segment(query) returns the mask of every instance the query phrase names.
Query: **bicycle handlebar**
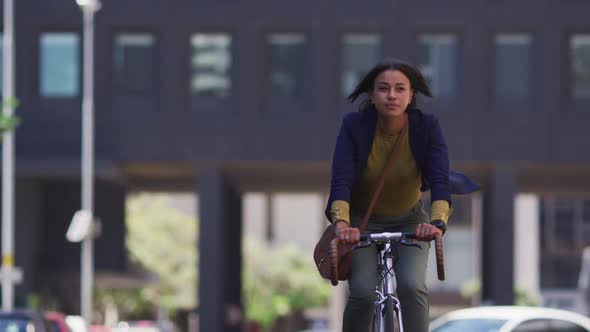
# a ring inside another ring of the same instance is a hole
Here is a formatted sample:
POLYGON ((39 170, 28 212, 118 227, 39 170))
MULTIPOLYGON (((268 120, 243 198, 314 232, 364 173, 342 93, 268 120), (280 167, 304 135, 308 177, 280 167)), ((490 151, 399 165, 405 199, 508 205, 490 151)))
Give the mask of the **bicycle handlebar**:
MULTIPOLYGON (((383 232, 385 233, 361 234, 361 243, 364 242, 370 243, 375 242, 398 241, 404 239, 404 238, 411 239, 415 238, 415 233, 405 233, 401 232, 393 233, 383 232)), ((440 235, 436 235, 434 239, 435 243, 435 251, 438 279, 444 282, 445 278, 443 243, 443 239, 440 235)), ((334 287, 338 284, 338 246, 340 242, 340 238, 336 237, 331 242, 330 254, 331 256, 331 282, 334 287)), ((360 245, 356 245, 354 249, 360 245)))
POLYGON ((361 242, 376 242, 395 241, 404 239, 412 239, 416 238, 415 233, 407 232, 383 232, 381 233, 367 233, 361 234, 361 242))
POLYGON ((436 234, 434 239, 435 243, 435 252, 437 268, 437 274, 438 278, 441 282, 445 280, 444 255, 443 242, 442 235, 441 235, 436 234))

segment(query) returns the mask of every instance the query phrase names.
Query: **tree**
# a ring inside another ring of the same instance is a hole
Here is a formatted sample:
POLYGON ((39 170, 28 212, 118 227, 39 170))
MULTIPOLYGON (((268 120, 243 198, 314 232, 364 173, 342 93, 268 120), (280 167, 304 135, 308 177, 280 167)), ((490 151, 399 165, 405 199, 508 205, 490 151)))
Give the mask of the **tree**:
POLYGON ((127 209, 127 225, 128 229, 126 243, 132 260, 157 275, 159 281, 148 285, 142 292, 144 298, 161 306, 169 312, 179 308, 194 308, 196 304, 197 293, 196 286, 198 281, 197 276, 198 257, 197 253, 198 225, 195 217, 183 214, 168 205, 164 197, 152 195, 141 194, 129 198, 127 209))
MULTIPOLYGON (((172 208, 163 196, 140 194, 132 196, 128 201, 127 210, 127 246, 132 260, 158 276, 158 281, 140 291, 140 297, 136 298, 137 304, 129 303, 134 296, 110 296, 117 306, 117 299, 123 300, 126 308, 145 308, 141 302, 145 300, 163 307, 170 313, 176 309, 191 309, 197 307, 198 259, 198 223, 195 217, 186 215, 172 208)), ((319 276, 310 255, 306 255, 295 245, 286 245, 279 247, 272 247, 258 240, 248 238, 244 240, 243 297, 247 319, 258 323, 267 330, 281 317, 305 309, 326 304, 331 292, 331 286, 319 276)))
POLYGON ((270 246, 252 239, 246 239, 245 244, 245 258, 243 278, 244 282, 244 298, 247 318, 260 324, 265 330, 269 330, 278 318, 302 310, 325 305, 330 297, 331 291, 330 285, 320 277, 314 265, 310 255, 305 255, 303 251, 293 244, 288 244, 278 248, 270 246))

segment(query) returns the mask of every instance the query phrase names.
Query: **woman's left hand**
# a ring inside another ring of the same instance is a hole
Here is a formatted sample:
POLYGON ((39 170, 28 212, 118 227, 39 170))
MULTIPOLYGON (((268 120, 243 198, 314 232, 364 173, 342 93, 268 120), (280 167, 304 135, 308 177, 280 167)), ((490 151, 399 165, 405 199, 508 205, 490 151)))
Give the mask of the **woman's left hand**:
POLYGON ((415 233, 416 233, 416 240, 429 242, 433 240, 436 234, 437 234, 442 237, 442 231, 438 228, 430 224, 424 223, 422 223, 417 226, 415 233))

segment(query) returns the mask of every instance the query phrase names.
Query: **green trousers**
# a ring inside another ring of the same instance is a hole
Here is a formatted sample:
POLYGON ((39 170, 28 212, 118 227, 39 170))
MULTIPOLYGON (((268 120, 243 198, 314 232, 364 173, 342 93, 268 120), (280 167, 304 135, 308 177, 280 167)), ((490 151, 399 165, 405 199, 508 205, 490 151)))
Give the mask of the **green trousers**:
MULTIPOLYGON (((404 332, 427 332, 429 325, 429 305, 428 294, 425 280, 430 244, 425 242, 419 242, 422 248, 399 246, 398 259, 394 267, 397 283, 397 296, 400 301, 404 328, 404 332)), ((351 273, 349 280, 349 294, 343 318, 343 332, 365 332, 370 331, 370 325, 374 309, 374 303, 376 298, 375 289, 378 282, 377 259, 378 252, 374 245, 370 247, 356 250, 352 260, 351 273)), ((395 232, 415 232, 417 224, 428 222, 429 218, 420 201, 417 206, 409 213, 405 215, 391 218, 385 217, 371 218, 365 231, 373 233, 386 231, 395 232)), ((353 226, 358 226, 363 218, 353 216, 351 221, 353 226)))

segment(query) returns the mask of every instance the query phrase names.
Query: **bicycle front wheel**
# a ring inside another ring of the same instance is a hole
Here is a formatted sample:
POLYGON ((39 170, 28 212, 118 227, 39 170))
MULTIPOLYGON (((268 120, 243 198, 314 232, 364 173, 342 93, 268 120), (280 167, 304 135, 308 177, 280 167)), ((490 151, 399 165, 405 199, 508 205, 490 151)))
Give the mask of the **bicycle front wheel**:
POLYGON ((381 305, 376 307, 373 316, 371 324, 371 332, 393 332, 398 330, 395 327, 394 304, 393 298, 389 298, 381 305))
POLYGON ((371 332, 382 332, 381 325, 383 324, 382 313, 382 308, 380 305, 376 305, 373 314, 371 322, 371 332))
POLYGON ((383 318, 384 325, 383 332, 394 332, 395 330, 394 302, 392 297, 388 297, 384 303, 383 318))

